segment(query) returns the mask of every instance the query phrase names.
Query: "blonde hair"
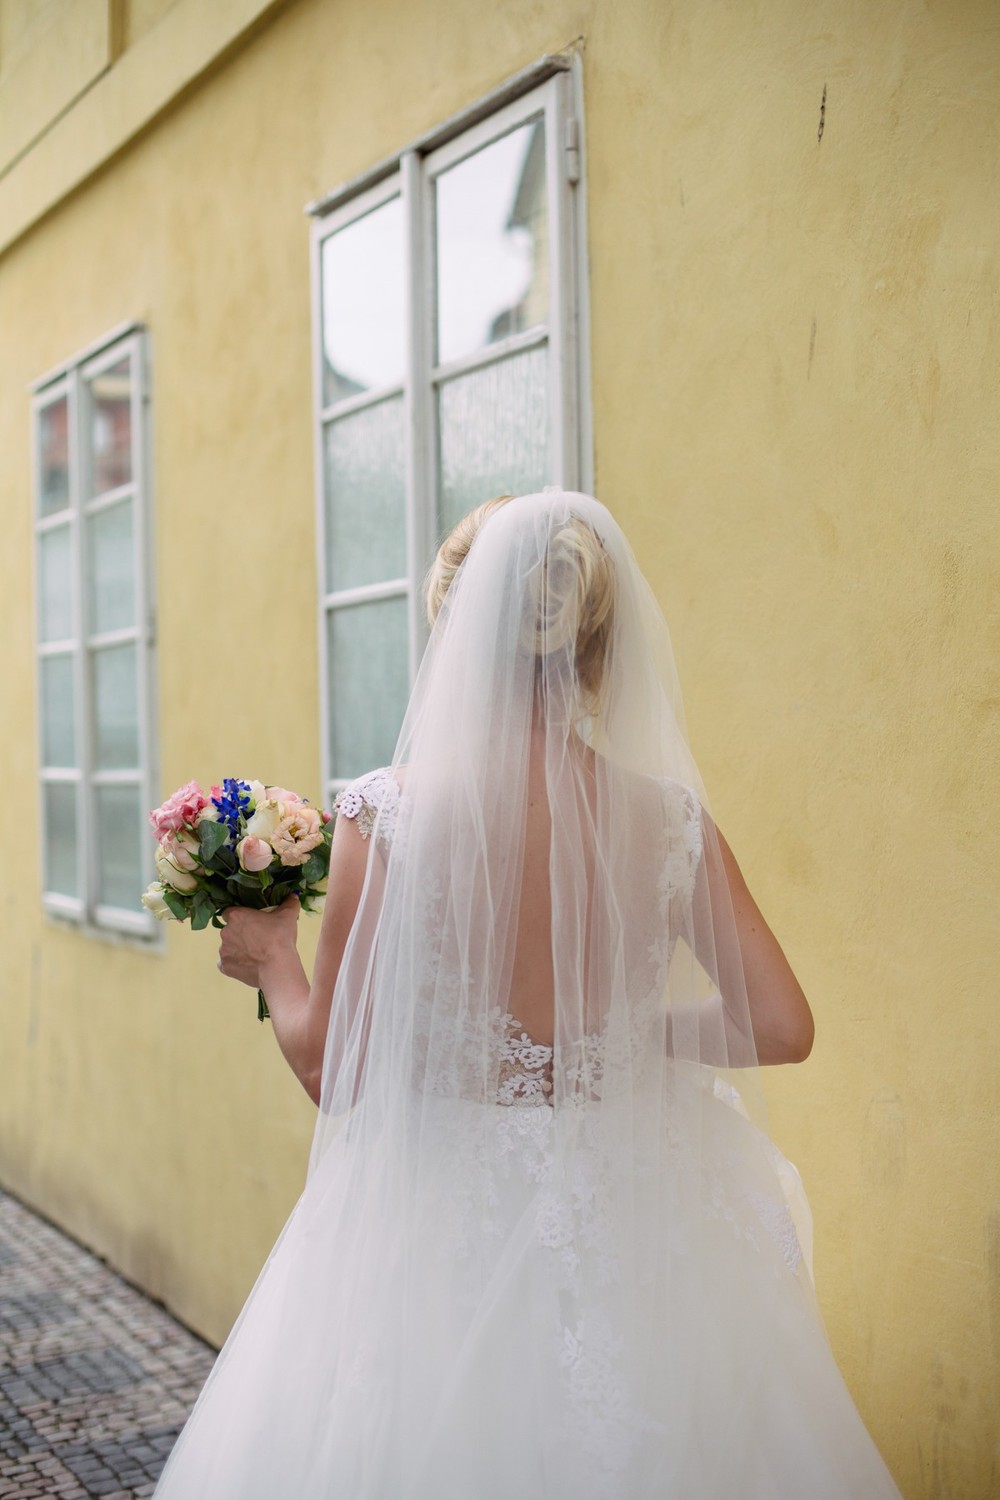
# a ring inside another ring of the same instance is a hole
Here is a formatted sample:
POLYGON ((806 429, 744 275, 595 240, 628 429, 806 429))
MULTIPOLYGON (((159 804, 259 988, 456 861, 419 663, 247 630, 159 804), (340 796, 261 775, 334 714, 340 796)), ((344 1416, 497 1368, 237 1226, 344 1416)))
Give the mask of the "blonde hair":
POLYGON ((457 523, 441 544, 427 577, 425 596, 428 621, 433 626, 447 593, 479 530, 490 514, 514 498, 511 494, 503 494, 488 499, 472 510, 457 523))
MULTIPOLYGON (((595 712, 599 703, 614 612, 615 593, 613 563, 603 543, 593 528, 578 515, 570 515, 553 533, 547 556, 543 599, 533 635, 533 648, 538 659, 574 645, 575 666, 588 712, 595 712), (575 644, 570 639, 575 629, 575 644)), ((494 511, 515 497, 505 494, 485 501, 462 518, 443 541, 427 576, 426 601, 428 619, 433 626, 449 588, 484 522, 494 511)))

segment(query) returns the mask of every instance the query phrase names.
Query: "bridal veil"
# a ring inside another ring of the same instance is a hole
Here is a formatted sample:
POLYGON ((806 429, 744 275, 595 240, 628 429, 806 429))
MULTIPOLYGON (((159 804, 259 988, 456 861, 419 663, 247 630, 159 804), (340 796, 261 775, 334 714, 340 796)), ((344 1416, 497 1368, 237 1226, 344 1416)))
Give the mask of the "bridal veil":
POLYGON ((394 757, 369 805, 361 784, 340 803, 342 816, 368 809, 368 875, 333 997, 310 1178, 164 1477, 165 1498, 326 1500, 617 1500, 889 1496, 897 1494, 848 1397, 823 1335, 786 1187, 796 1176, 763 1132, 754 1044, 736 932, 718 842, 685 734, 667 627, 618 525, 594 498, 556 490, 493 506, 447 590, 421 665, 394 757), (527 972, 517 935, 540 922, 550 931, 549 953, 527 972), (548 879, 525 883, 542 841, 548 879))

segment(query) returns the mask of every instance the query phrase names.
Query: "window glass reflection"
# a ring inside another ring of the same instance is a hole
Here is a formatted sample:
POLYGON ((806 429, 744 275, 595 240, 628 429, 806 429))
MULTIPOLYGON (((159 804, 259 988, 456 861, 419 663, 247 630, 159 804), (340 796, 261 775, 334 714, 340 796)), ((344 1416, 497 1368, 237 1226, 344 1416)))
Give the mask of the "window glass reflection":
POLYGON ((539 491, 550 481, 548 374, 548 348, 542 344, 442 383, 438 403, 439 457, 439 525, 442 534, 452 527, 469 509, 491 495, 505 492, 517 494, 539 491))
POLYGON ((439 175, 435 188, 437 283, 437 361, 442 364, 467 356, 497 341, 545 322, 548 315, 548 222, 546 197, 544 120, 536 120, 519 127, 439 175))
POLYGON ((326 587, 331 592, 400 577, 407 571, 406 539, 404 427, 403 397, 395 397, 331 421, 325 432, 326 587))
POLYGON ((325 407, 368 390, 402 382, 405 362, 405 287, 402 201, 397 197, 330 235, 322 245, 323 401, 325 407))
POLYGON ((143 853, 144 820, 141 811, 141 799, 137 788, 107 785, 95 788, 95 827, 97 846, 97 898, 99 903, 132 911, 140 909, 139 896, 144 884, 143 853))
POLYGON ((71 783, 54 782, 46 784, 43 789, 44 821, 44 884, 46 891, 73 897, 78 896, 77 809, 77 787, 71 783))
POLYGON ((132 478, 131 401, 130 363, 127 358, 90 379, 91 449, 91 495, 96 496, 130 482, 132 478))
POLYGON ((330 610, 327 621, 329 737, 332 776, 350 779, 373 767, 388 764, 392 758, 409 693, 407 600, 401 597, 330 610))
POLYGON ((69 506, 68 398, 64 397, 43 408, 39 414, 39 500, 40 514, 45 517, 69 506))

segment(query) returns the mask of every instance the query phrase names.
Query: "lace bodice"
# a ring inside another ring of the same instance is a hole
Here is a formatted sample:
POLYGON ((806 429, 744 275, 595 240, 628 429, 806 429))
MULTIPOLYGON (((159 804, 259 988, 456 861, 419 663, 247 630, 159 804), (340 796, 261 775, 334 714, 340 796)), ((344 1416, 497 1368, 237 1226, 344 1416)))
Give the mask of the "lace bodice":
MULTIPOLYGON (((671 902, 693 884, 702 853, 701 808, 693 791, 674 783, 675 796, 669 799, 671 823, 667 852, 657 883, 660 932, 650 947, 650 999, 646 1008, 654 1008, 670 947, 668 912, 671 902)), ((554 1046, 536 1041, 514 1014, 498 1011, 493 1013, 493 1054, 497 1077, 496 1103, 506 1106, 550 1107, 554 1091, 554 1046)), ((406 800, 390 767, 370 771, 350 784, 335 797, 334 812, 353 821, 364 840, 375 837, 375 846, 386 856, 400 832, 406 800)), ((563 1065, 568 1079, 576 1072, 592 1085, 603 1077, 608 1042, 605 1034, 591 1034, 578 1043, 584 1055, 563 1065)))

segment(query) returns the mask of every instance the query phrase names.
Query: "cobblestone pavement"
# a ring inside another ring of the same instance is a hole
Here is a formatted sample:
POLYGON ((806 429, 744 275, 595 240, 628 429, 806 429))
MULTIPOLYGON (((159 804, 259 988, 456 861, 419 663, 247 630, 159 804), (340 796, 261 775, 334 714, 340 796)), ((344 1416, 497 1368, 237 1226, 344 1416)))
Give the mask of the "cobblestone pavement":
POLYGON ((150 1495, 167 1456, 214 1359, 215 1352, 85 1250, 0 1190, 0 1500, 34 1500, 40 1496, 65 1500, 133 1500, 150 1495))

